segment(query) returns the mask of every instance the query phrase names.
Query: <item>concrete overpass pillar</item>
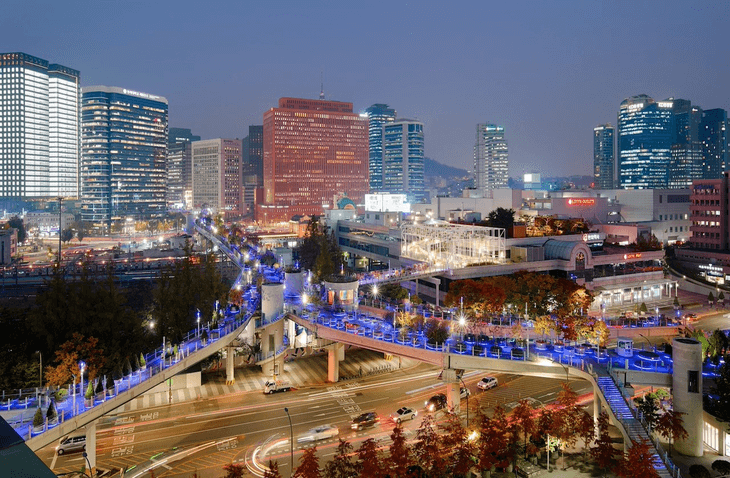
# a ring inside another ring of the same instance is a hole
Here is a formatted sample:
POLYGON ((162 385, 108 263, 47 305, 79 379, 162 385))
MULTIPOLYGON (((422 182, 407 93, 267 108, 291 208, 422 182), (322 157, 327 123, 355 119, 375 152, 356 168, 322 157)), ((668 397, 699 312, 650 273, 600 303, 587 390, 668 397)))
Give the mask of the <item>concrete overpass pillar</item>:
POLYGON ((235 348, 231 345, 226 346, 226 385, 231 385, 235 384, 234 364, 235 358, 235 348))
POLYGON ((96 425, 98 420, 95 420, 86 425, 86 439, 85 452, 88 463, 84 463, 84 466, 90 467, 89 473, 91 477, 96 475, 96 425))
POLYGON ((335 383, 339 380, 339 362, 344 359, 344 348, 343 344, 336 343, 331 345, 327 347, 328 355, 328 381, 335 383))
POLYGON ((696 457, 703 456, 703 423, 702 394, 703 390, 702 369, 702 346, 700 342, 691 338, 674 338, 672 345, 674 364, 673 363, 672 384, 673 406, 675 412, 682 412, 683 426, 689 437, 683 440, 677 439, 675 443, 675 449, 683 455, 696 457))
POLYGON ((442 372, 442 380, 445 382, 446 388, 447 406, 449 410, 453 410, 453 412, 458 414, 460 410, 460 393, 459 380, 456 374, 456 371, 452 369, 444 369, 442 372))

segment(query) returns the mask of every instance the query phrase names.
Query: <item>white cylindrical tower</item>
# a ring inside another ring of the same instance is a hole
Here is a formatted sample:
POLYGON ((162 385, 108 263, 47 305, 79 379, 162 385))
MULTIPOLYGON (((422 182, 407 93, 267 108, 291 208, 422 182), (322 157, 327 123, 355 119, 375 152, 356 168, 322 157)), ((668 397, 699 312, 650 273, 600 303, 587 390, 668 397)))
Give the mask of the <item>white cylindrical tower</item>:
POLYGON ((283 313, 284 299, 284 284, 280 283, 263 283, 261 289, 261 302, 262 320, 265 321, 273 320, 276 315, 283 313))
POLYGON ((673 371, 672 376, 673 410, 682 413, 683 426, 688 434, 688 438, 681 440, 676 440, 675 448, 679 453, 689 456, 703 456, 703 399, 702 394, 703 390, 702 371, 702 346, 700 342, 692 338, 674 338, 672 345, 673 371))

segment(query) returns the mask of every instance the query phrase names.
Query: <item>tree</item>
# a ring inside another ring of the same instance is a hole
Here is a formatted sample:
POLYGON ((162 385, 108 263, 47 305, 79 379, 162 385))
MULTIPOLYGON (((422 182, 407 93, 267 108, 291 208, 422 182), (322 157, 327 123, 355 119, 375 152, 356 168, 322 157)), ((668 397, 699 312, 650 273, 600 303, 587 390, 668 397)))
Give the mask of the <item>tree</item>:
POLYGON ((479 428, 480 434, 477 446, 477 461, 480 468, 483 472, 487 472, 496 467, 505 467, 510 462, 511 456, 508 437, 509 427, 504 410, 500 405, 494 409, 493 418, 488 417, 479 410, 478 414, 479 428))
POLYGON ((280 473, 279 471, 278 464, 277 462, 273 462, 270 460, 267 468, 264 473, 264 477, 262 478, 282 478, 280 473))
POLYGON ((534 433, 536 426, 533 416, 533 408, 527 398, 519 401, 518 406, 514 408, 512 416, 517 426, 517 430, 524 436, 524 448, 525 456, 527 456, 527 443, 528 437, 534 433))
POLYGON ((447 469, 441 472, 446 472, 448 477, 466 477, 474 464, 474 458, 476 451, 474 443, 468 439, 467 430, 462 426, 460 417, 455 414, 449 414, 445 428, 445 432, 441 437, 441 445, 443 449, 448 456, 447 469))
POLYGON ((55 405, 55 401, 51 400, 48 407, 46 414, 46 418, 50 421, 52 421, 56 420, 57 416, 57 411, 55 405))
POLYGON ((339 437, 339 441, 334 458, 326 463, 323 472, 323 478, 349 478, 356 474, 356 468, 351 455, 352 449, 352 445, 347 441, 339 437))
POLYGON ((73 226, 73 228, 76 232, 76 237, 80 243, 87 236, 88 228, 88 224, 84 221, 76 221, 73 226))
POLYGON ((18 243, 24 242, 26 238, 26 230, 24 224, 23 219, 17 216, 13 216, 7 221, 6 226, 8 228, 12 228, 17 229, 17 239, 18 243))
POLYGON ((710 305, 712 305, 714 303, 715 299, 711 291, 708 295, 707 300, 710 305))
POLYGON ((316 454, 316 445, 305 449, 303 455, 300 459, 300 463, 292 475, 292 478, 321 478, 322 474, 319 465, 318 458, 316 454))
POLYGON ((601 412, 598 419, 598 436, 593 447, 590 450, 590 454, 597 466, 603 473, 604 476, 611 470, 621 452, 614 447, 613 443, 608 431, 609 423, 609 418, 607 412, 601 412))
POLYGON ((432 415, 426 414, 423 419, 419 428, 416 433, 416 438, 413 446, 413 450, 415 457, 415 462, 419 464, 429 476, 437 477, 446 470, 446 463, 443 454, 442 441, 435 428, 435 421, 432 415))
POLYGON ((385 474, 385 463, 380 455, 376 441, 371 437, 362 442, 357 451, 358 460, 356 464, 356 469, 359 470, 359 477, 364 478, 382 478, 385 474))
POLYGON ((223 470, 227 473, 223 478, 243 478, 245 469, 245 466, 241 464, 235 464, 231 463, 223 466, 223 470))
POLYGON ((657 478, 660 476, 654 467, 654 457, 650 449, 650 445, 644 438, 639 442, 632 440, 632 445, 629 449, 627 455, 617 462, 613 472, 620 478, 632 478, 636 477, 649 478, 657 478))
POLYGON ((671 454, 672 447, 674 440, 678 439, 682 440, 688 438, 688 432, 684 429, 682 416, 684 413, 671 410, 667 410, 664 414, 660 416, 656 422, 655 431, 661 436, 668 440, 670 444, 670 449, 669 453, 671 454))
POLYGON ((36 410, 32 422, 34 427, 38 427, 42 426, 44 422, 44 418, 43 413, 40 407, 40 405, 36 410))
POLYGON ((508 209, 500 207, 494 210, 489 212, 487 219, 487 224, 489 227, 502 228, 508 230, 514 225, 514 216, 515 212, 512 208, 508 209))
POLYGON ((70 228, 68 228, 61 231, 61 239, 64 243, 68 243, 74 236, 74 231, 70 228))
POLYGON ((320 241, 320 252, 315 262, 313 270, 315 277, 320 281, 324 279, 335 272, 335 266, 329 251, 327 240, 323 237, 320 241))
POLYGON ((650 237, 646 237, 646 235, 642 234, 637 237, 636 242, 632 245, 636 251, 643 251, 662 250, 662 244, 653 233, 650 237))
POLYGON ((90 381, 94 379, 98 374, 104 362, 103 355, 103 351, 98 346, 98 339, 92 337, 86 338, 81 334, 74 332, 72 340, 68 341, 61 345, 60 349, 56 351, 56 366, 50 366, 45 370, 46 379, 49 385, 58 386, 65 385, 75 375, 76 380, 80 380, 80 375, 79 362, 83 360, 86 364, 86 369, 90 381))
POLYGON ((425 325, 425 334, 429 343, 436 344, 441 344, 445 342, 448 338, 449 333, 448 328, 445 322, 441 320, 434 318, 430 318, 425 325))
POLYGON ((405 436, 403 432, 402 426, 399 422, 394 428, 390 437, 392 442, 389 448, 389 454, 390 458, 388 462, 390 466, 390 471, 392 472, 392 476, 399 477, 405 476, 408 468, 411 464, 412 453, 405 436))
POLYGON ((658 417, 659 407, 655 395, 651 393, 647 393, 642 397, 633 398, 638 409, 649 426, 651 430, 654 426, 658 417))

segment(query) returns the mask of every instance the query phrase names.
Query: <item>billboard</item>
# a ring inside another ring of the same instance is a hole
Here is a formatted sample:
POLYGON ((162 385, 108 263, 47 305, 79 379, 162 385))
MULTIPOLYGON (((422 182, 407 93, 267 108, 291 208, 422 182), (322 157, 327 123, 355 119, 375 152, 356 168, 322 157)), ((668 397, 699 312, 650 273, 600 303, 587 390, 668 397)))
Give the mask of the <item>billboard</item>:
POLYGON ((402 212, 406 213, 410 212, 410 203, 407 202, 407 196, 404 194, 365 194, 365 210, 375 212, 402 212))

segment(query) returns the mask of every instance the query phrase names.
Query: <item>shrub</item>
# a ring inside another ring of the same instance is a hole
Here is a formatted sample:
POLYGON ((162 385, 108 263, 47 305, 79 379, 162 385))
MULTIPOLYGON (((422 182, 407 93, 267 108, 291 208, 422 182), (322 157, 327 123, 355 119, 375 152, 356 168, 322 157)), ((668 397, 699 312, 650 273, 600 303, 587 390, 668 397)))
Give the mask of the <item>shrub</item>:
POLYGON ((39 427, 43 425, 44 421, 44 416, 42 411, 40 407, 38 407, 34 415, 33 420, 33 426, 35 427, 39 427))
POLYGON ((57 416, 57 410, 56 412, 55 401, 51 400, 48 408, 46 413, 46 417, 50 422, 50 420, 54 420, 57 416))
POLYGON ((123 365, 123 369, 124 375, 131 375, 133 371, 131 363, 129 357, 126 357, 123 365))
POLYGON ((86 389, 84 397, 88 400, 88 399, 92 399, 94 396, 94 387, 93 382, 90 381, 86 389))
POLYGON ((432 318, 427 321, 426 326, 426 336, 429 342, 438 344, 443 343, 448 339, 449 333, 448 328, 445 322, 441 320, 432 318))
POLYGON ((54 392, 54 397, 55 401, 63 401, 66 397, 68 394, 68 390, 65 388, 60 388, 54 392))
POLYGON ((146 365, 146 361, 144 355, 145 354, 140 353, 139 363, 141 367, 145 367, 146 365))

